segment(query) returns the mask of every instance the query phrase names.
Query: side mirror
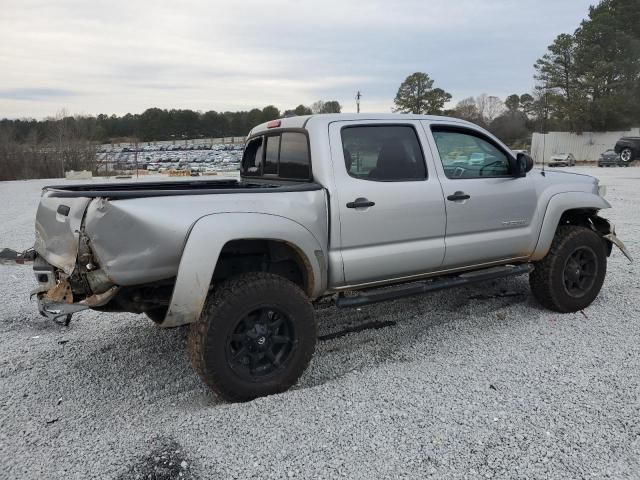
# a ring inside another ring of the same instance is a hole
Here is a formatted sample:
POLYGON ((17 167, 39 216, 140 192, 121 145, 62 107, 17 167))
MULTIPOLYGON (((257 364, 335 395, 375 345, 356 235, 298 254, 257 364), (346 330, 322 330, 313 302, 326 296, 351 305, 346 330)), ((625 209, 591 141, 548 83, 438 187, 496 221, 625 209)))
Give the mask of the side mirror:
POLYGON ((517 178, 521 177, 525 177, 527 172, 528 172, 532 169, 534 165, 534 161, 528 154, 522 153, 518 153, 516 157, 515 162, 513 162, 513 176, 517 178))

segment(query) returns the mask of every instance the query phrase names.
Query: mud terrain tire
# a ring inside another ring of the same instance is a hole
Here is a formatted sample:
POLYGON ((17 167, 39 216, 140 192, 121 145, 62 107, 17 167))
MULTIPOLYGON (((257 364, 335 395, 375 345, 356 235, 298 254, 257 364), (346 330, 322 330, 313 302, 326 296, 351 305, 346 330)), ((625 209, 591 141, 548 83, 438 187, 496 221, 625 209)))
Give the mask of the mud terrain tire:
POLYGON ((529 279, 532 292, 535 298, 546 308, 559 312, 576 312, 589 306, 599 293, 605 278, 607 263, 607 252, 605 241, 594 231, 585 227, 570 225, 565 225, 558 228, 549 251, 544 259, 534 264, 535 268, 530 274, 529 279))
POLYGON ((199 321, 191 325, 188 341, 188 348, 193 366, 205 383, 221 397, 228 401, 244 401, 285 391, 295 383, 307 367, 314 352, 317 335, 317 328, 312 305, 305 293, 294 283, 278 275, 260 272, 244 274, 221 283, 209 295, 199 321))

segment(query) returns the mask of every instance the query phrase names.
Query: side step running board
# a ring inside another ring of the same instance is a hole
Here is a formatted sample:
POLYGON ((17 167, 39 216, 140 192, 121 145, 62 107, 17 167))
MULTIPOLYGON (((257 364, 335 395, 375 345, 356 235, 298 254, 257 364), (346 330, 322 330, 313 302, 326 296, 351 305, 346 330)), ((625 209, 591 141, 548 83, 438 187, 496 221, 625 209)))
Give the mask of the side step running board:
POLYGON ((336 301, 336 306, 340 308, 348 308, 407 297, 455 287, 529 273, 534 267, 530 264, 522 264, 518 265, 507 265, 478 270, 455 275, 445 276, 393 287, 380 288, 363 291, 360 295, 347 297, 341 293, 336 301))

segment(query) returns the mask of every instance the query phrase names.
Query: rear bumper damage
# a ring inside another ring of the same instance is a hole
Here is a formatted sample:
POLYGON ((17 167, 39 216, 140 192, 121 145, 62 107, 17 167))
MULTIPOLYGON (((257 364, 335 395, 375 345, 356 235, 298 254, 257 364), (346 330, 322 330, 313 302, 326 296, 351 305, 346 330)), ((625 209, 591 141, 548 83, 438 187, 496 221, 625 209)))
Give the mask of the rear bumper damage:
POLYGON ((38 301, 38 309, 41 315, 55 321, 60 322, 62 320, 67 324, 73 314, 88 309, 98 307, 105 305, 117 294, 119 287, 115 286, 104 292, 90 296, 77 303, 73 303, 69 287, 62 281, 49 290, 44 292, 37 288, 32 294, 37 295, 38 301))
POLYGON ((74 294, 71 282, 66 274, 38 256, 34 260, 33 270, 39 285, 36 289, 31 292, 31 297, 36 296, 38 303, 38 309, 41 315, 58 322, 68 323, 73 314, 87 309, 106 305, 117 294, 119 287, 114 285, 104 289, 99 293, 92 293, 88 295, 84 295, 82 300, 74 302, 74 294))

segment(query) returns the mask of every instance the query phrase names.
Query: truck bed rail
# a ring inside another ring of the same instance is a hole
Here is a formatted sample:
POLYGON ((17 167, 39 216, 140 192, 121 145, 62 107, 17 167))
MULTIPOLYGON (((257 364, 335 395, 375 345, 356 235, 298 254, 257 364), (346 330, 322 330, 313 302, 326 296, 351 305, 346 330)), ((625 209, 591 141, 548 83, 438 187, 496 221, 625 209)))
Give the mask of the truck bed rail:
POLYGON ((68 198, 85 197, 91 198, 102 197, 112 199, 119 199, 168 196, 199 195, 248 193, 276 193, 311 191, 323 189, 320 184, 313 182, 293 182, 269 183, 249 182, 233 180, 214 180, 210 181, 149 182, 131 183, 85 184, 79 185, 59 185, 45 186, 42 190, 47 192, 50 197, 68 198))

